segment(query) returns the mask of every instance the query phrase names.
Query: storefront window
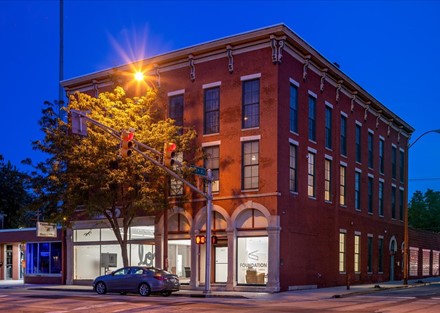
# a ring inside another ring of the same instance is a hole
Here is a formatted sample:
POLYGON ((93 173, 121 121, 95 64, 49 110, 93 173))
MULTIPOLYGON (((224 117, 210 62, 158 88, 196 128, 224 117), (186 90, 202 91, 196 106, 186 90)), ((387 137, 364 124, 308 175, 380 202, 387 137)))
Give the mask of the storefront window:
POLYGON ((155 246, 151 244, 131 244, 131 263, 129 263, 133 266, 146 266, 150 267, 155 265, 155 246))
POLYGON ((26 274, 61 274, 61 242, 44 242, 42 243, 28 243, 26 246, 26 274))
MULTIPOLYGON (((73 231, 74 235, 74 280, 88 280, 123 267, 123 260, 120 246, 116 241, 116 236, 111 228, 101 228, 97 229, 77 229, 73 231)), ((129 242, 127 243, 128 255, 128 264, 132 266, 155 266, 154 226, 149 226, 132 226, 129 230, 129 242)))
POLYGON ((99 241, 100 239, 100 229, 79 229, 74 231, 74 242, 82 242, 99 241))
POLYGON ((190 251, 191 241, 189 240, 168 240, 168 254, 169 270, 173 273, 179 276, 181 283, 185 283, 189 282, 191 271, 190 265, 191 263, 191 249, 190 251))
POLYGON ((263 237, 241 237, 237 238, 237 284, 266 284, 267 280, 268 266, 268 236, 263 237))
POLYGON ((145 239, 154 239, 154 226, 135 226, 130 228, 130 239, 134 240, 145 239))
POLYGON ((100 275, 100 245, 89 245, 85 246, 74 246, 74 279, 92 279, 100 275))

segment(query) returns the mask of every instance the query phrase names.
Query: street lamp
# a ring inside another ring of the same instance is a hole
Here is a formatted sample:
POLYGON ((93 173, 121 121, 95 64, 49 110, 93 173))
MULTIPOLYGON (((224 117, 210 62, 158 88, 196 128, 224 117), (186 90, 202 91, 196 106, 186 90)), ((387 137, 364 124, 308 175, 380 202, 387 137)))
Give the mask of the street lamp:
POLYGON ((433 130, 427 131, 422 134, 411 144, 408 143, 406 151, 405 150, 406 156, 407 164, 404 168, 404 174, 406 185, 403 202, 404 200, 404 266, 403 281, 404 285, 408 285, 409 263, 409 238, 408 209, 408 178, 409 156, 409 149, 422 137, 429 133, 433 133, 434 132, 440 134, 440 129, 433 130))

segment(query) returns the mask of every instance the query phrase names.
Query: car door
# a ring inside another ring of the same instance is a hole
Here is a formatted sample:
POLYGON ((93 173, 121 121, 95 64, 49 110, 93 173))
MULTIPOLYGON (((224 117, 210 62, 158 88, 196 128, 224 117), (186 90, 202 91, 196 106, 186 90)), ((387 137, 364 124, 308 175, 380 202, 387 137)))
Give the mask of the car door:
POLYGON ((122 291, 126 290, 127 282, 129 276, 130 270, 130 268, 122 268, 118 270, 117 270, 111 274, 111 275, 106 282, 108 290, 109 291, 119 292, 122 291))

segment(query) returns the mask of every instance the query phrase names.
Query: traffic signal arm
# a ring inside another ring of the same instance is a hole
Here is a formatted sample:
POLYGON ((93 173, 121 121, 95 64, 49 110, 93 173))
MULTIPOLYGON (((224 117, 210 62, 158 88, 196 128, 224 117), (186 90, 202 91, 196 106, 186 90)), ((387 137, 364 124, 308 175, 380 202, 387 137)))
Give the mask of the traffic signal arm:
MULTIPOLYGON (((139 149, 141 147, 155 154, 159 157, 162 156, 162 153, 142 143, 132 139, 133 144, 132 149, 157 166, 161 168, 171 176, 176 179, 182 182, 186 185, 191 189, 201 195, 208 200, 212 200, 212 195, 210 195, 201 190, 165 166, 160 162, 154 158, 148 155, 139 149)), ((70 110, 72 115, 71 122, 76 121, 79 125, 77 130, 79 135, 87 135, 86 131, 86 124, 82 124, 84 121, 89 122, 100 128, 119 140, 121 140, 121 133, 107 126, 102 124, 86 115, 87 112, 83 112, 78 110, 74 110, 70 110)), ((73 130, 72 128, 72 132, 75 133, 73 130)))

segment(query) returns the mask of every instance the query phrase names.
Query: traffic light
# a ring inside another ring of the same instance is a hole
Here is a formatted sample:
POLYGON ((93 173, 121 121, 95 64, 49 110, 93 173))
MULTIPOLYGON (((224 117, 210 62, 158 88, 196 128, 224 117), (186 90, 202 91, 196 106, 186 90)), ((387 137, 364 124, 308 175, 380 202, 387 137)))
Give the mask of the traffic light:
POLYGON ((211 241, 212 245, 216 245, 218 242, 218 237, 216 235, 212 235, 214 236, 211 236, 211 241))
POLYGON ((174 163, 175 151, 177 147, 178 146, 174 143, 170 142, 164 144, 164 165, 167 167, 172 167, 174 163))
POLYGON ((121 134, 121 146, 120 153, 123 158, 129 157, 132 155, 132 151, 131 148, 133 147, 133 143, 132 141, 134 137, 134 132, 132 131, 128 132, 124 130, 121 134))
POLYGON ((206 243, 206 239, 205 235, 196 235, 196 244, 197 244, 201 245, 206 243))

